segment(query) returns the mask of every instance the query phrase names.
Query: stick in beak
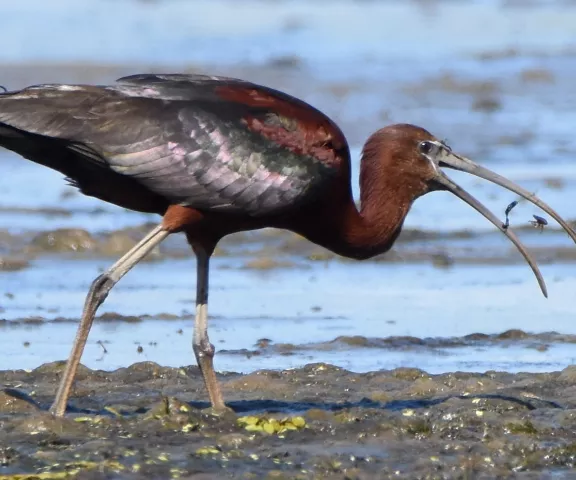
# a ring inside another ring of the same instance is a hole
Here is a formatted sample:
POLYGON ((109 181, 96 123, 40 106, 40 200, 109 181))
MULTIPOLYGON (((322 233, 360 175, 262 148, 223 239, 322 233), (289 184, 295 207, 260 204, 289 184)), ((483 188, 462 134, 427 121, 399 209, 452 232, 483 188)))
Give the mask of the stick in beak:
POLYGON ((420 143, 420 149, 423 155, 431 161, 434 167, 436 174, 433 179, 440 189, 447 190, 451 192, 467 203, 486 218, 511 240, 533 270, 544 296, 547 297, 546 285, 535 261, 513 232, 503 225, 493 213, 444 174, 439 167, 447 167, 474 175, 501 186, 521 196, 540 208, 559 223, 572 239, 576 243, 576 234, 559 214, 533 194, 498 174, 476 164, 469 159, 455 154, 444 143, 433 141, 428 141, 420 143))

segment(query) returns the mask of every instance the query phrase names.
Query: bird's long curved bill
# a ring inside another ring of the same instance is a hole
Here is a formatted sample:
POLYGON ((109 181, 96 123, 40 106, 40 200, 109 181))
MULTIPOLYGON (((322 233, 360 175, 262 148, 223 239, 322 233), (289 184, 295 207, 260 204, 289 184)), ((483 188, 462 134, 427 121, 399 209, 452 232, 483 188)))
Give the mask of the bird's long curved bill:
MULTIPOLYGON (((439 158, 438 166, 451 168, 477 176, 499 185, 521 196, 540 208, 559 223, 576 243, 576 234, 565 221, 555 211, 536 196, 505 178, 487 169, 476 164, 467 158, 445 151, 439 158)), ((455 183, 438 169, 438 174, 435 179, 442 187, 460 198, 484 216, 512 241, 530 266, 534 273, 544 296, 547 297, 547 288, 541 273, 535 261, 517 237, 510 229, 503 226, 501 221, 489 210, 471 195, 455 183)))
POLYGON ((539 285, 544 296, 547 297, 547 288, 545 282, 536 262, 515 234, 510 229, 502 227, 502 222, 488 209, 471 195, 447 177, 440 174, 436 180, 443 185, 443 187, 464 201, 480 213, 486 218, 508 237, 517 248, 530 266, 536 277, 539 285))
POLYGON ((537 206, 557 221, 576 244, 576 233, 559 214, 543 201, 530 192, 498 174, 487 169, 475 163, 470 159, 451 153, 447 153, 439 159, 439 167, 443 166, 471 174, 482 178, 499 185, 519 195, 537 206))

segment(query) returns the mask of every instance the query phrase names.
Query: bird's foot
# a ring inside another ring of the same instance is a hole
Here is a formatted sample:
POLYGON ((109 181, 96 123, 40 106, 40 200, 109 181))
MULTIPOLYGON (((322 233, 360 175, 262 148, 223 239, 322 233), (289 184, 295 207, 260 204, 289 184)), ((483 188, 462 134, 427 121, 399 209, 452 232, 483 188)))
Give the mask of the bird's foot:
POLYGON ((202 413, 207 415, 216 417, 223 418, 229 417, 234 420, 237 418, 237 415, 233 409, 225 405, 217 407, 211 406, 201 410, 202 413))

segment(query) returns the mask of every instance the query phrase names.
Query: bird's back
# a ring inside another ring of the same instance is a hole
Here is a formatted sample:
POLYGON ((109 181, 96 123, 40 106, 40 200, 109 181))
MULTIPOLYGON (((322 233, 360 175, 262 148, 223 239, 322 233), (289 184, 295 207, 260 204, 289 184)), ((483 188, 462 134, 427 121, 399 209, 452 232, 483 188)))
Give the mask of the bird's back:
POLYGON ((348 166, 349 156, 346 140, 336 125, 325 115, 303 102, 280 92, 236 79, 195 75, 137 75, 123 78, 114 86, 42 85, 0 95, 0 144, 32 160, 61 172, 85 193, 127 208, 162 213, 169 204, 187 205, 200 210, 255 216, 273 215, 314 199, 348 166))

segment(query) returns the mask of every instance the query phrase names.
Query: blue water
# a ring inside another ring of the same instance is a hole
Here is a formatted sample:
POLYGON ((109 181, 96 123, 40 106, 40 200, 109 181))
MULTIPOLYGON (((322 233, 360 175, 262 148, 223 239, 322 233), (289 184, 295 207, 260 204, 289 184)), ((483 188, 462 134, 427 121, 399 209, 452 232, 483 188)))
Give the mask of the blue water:
POLYGON ((338 0, 329 2, 229 0, 201 1, 170 0, 150 2, 100 0, 44 2, 40 0, 25 0, 3 5, 0 27, 4 39, 0 60, 16 62, 29 61, 47 61, 150 62, 172 65, 187 62, 226 64, 245 62, 262 62, 275 57, 296 54, 306 60, 325 66, 342 62, 351 67, 340 73, 350 75, 358 64, 392 60, 404 65, 404 71, 413 70, 413 65, 406 64, 408 59, 431 63, 478 52, 511 48, 524 48, 555 52, 575 43, 576 9, 559 1, 540 8, 502 8, 499 1, 431 2, 427 8, 416 2, 373 2, 338 0))
MULTIPOLYGON (((69 81, 71 63, 134 66, 133 73, 150 70, 181 71, 194 67, 207 72, 238 75, 296 93, 334 116, 350 139, 353 153, 353 183, 356 196, 359 151, 366 135, 385 124, 398 121, 420 123, 442 138, 447 137, 453 148, 535 192, 567 218, 575 220, 576 96, 572 72, 576 56, 576 8, 553 2, 541 7, 504 8, 499 1, 439 2, 423 7, 421 2, 338 2, 174 1, 143 2, 94 0, 61 2, 19 1, 1 6, 0 84, 4 70, 10 88, 47 81, 69 81), (475 98, 496 97, 503 106, 492 114, 472 109, 475 98), (296 69, 270 67, 270 62, 283 57, 299 59, 296 69), (524 72, 538 70, 549 72, 543 81, 525 81, 524 72), (479 94, 473 85, 493 81, 496 90, 479 94), (478 54, 513 51, 499 59, 481 60, 478 54), (445 88, 446 76, 458 82, 458 88, 445 88), (14 75, 14 65, 27 66, 23 74, 14 75), (33 65, 45 66, 36 76, 33 65)), ((292 259, 303 267, 262 272, 241 269, 246 257, 227 257, 214 260, 210 300, 211 336, 218 349, 250 349, 259 337, 300 344, 328 341, 339 335, 446 337, 478 332, 497 333, 513 327, 535 332, 554 330, 576 334, 572 296, 576 286, 576 266, 557 262, 542 266, 551 298, 543 299, 527 265, 460 265, 441 270, 427 264, 311 263, 302 258, 292 259)), ((67 356, 76 325, 48 322, 58 317, 78 318, 89 282, 112 260, 39 257, 28 270, 0 273, 0 317, 10 320, 38 315, 48 320, 44 325, 0 327, 0 368, 31 367, 67 356)), ((97 233, 154 220, 153 216, 130 212, 78 195, 71 196, 60 175, 3 151, 0 155, 0 228, 16 233, 76 226, 97 233), (46 214, 36 208, 64 208, 70 215, 46 214)), ((518 346, 411 353, 362 349, 329 351, 310 349, 291 356, 272 355, 244 360, 235 355, 217 355, 216 368, 249 371, 260 367, 286 368, 314 361, 327 361, 358 371, 411 365, 432 371, 495 369, 541 371, 560 369, 573 361, 571 345, 554 345, 544 353, 518 346)), ((111 323, 95 325, 83 361, 93 368, 114 368, 145 359, 169 365, 193 364, 190 342, 192 320, 163 321, 154 318, 137 324, 111 323), (109 341, 105 357, 97 340, 109 341), (144 353, 137 354, 135 341, 144 345, 144 353)), ((193 312, 195 274, 193 256, 185 260, 143 263, 121 281, 101 309, 127 315, 193 312)), ((433 193, 418 200, 406 220, 405 226, 433 231, 494 232, 492 225, 448 193, 433 193)), ((512 194, 465 174, 449 174, 502 218, 505 206, 517 197, 512 194)), ((523 235, 528 246, 571 246, 567 236, 546 232, 523 235)), ((522 202, 511 215, 513 225, 525 225, 538 210, 522 202)), ((486 235, 476 247, 509 248, 503 235, 486 235)), ((429 243, 442 251, 470 246, 461 240, 429 243)), ((113 81, 115 77, 102 72, 101 81, 113 81)))
MULTIPOLYGON (((551 299, 542 298, 526 266, 491 267, 481 266, 440 270, 428 265, 370 264, 353 263, 344 267, 337 263, 312 263, 309 269, 282 269, 264 273, 241 269, 242 262, 218 257, 213 262, 210 308, 212 318, 210 332, 217 349, 252 349, 258 338, 269 338, 278 343, 304 344, 328 341, 340 335, 446 337, 461 336, 476 332, 496 333, 515 328, 534 332, 549 331, 574 332, 572 294, 576 286, 573 266, 547 265, 542 270, 550 280, 551 299)), ((94 368, 113 368, 145 358, 164 364, 177 365, 193 363, 191 349, 192 319, 162 321, 152 317, 165 313, 179 315, 193 312, 194 262, 188 259, 140 264, 111 294, 100 312, 121 312, 127 315, 152 314, 151 319, 138 323, 115 322, 95 324, 83 362, 94 368), (109 352, 103 359, 98 341, 104 341, 109 352), (146 356, 137 354, 136 343, 144 345, 146 356), (154 347, 148 347, 149 342, 158 342, 154 347)), ((5 319, 41 316, 42 318, 77 317, 89 282, 108 262, 88 260, 44 260, 35 261, 33 268, 10 274, 10 291, 16 296, 3 302, 5 319)), ((569 345, 558 345, 544 353, 522 347, 505 351, 500 347, 485 348, 472 354, 469 348, 449 349, 441 359, 436 351, 421 352, 408 364, 433 371, 490 369, 492 361, 505 362, 509 370, 548 370, 551 363, 558 369, 572 351, 569 345), (546 361, 542 367, 536 366, 538 358, 546 361)), ((63 358, 73 337, 74 323, 46 323, 41 326, 19 325, 0 329, 3 338, 10 339, 0 362, 0 368, 11 368, 16 365, 30 368, 49 359, 63 358), (31 346, 23 349, 24 340, 31 346)), ((286 367, 313 361, 331 361, 356 371, 400 366, 399 357, 408 358, 411 354, 369 349, 341 350, 319 350, 311 349, 291 357, 279 356, 245 359, 237 356, 217 355, 216 366, 222 369, 248 371, 256 366, 286 367)))

